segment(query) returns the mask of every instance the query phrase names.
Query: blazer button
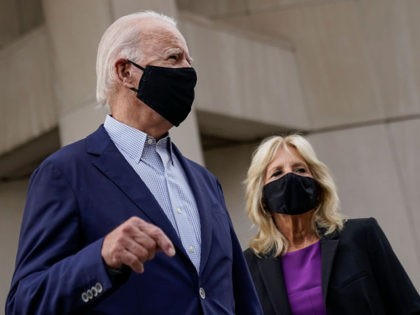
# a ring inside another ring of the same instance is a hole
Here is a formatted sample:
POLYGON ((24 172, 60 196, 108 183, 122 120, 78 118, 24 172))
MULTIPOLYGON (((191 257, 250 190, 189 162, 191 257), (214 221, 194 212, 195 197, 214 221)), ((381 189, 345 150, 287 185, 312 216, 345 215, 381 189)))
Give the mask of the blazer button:
POLYGON ((86 292, 83 292, 81 296, 81 297, 83 301, 83 302, 87 303, 89 300, 89 298, 86 292))
POLYGON ((95 284, 95 288, 98 294, 100 294, 103 290, 102 284, 98 282, 95 284))
POLYGON ((93 297, 93 292, 89 289, 88 288, 87 293, 88 299, 92 299, 93 297))
POLYGON ((199 290, 199 294, 202 300, 203 298, 203 301, 206 297, 206 293, 204 289, 205 288, 200 287, 199 290))

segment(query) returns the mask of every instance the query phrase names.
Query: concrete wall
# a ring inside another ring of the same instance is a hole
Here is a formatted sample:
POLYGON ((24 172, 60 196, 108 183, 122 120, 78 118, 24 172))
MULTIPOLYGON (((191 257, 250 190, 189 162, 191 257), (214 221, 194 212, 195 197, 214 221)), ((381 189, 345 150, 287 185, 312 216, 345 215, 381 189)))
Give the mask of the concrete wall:
POLYGON ((0 93, 2 100, 0 107, 2 114, 0 128, 0 154, 7 152, 54 128, 57 121, 53 78, 51 61, 49 57, 50 49, 45 27, 39 27, 27 33, 4 48, 0 50, 0 84, 0 93))
POLYGON ((0 3, 0 49, 6 46, 26 33, 39 26, 43 23, 43 10, 41 4, 41 0, 2 0, 0 3))
POLYGON ((26 191, 27 184, 27 180, 20 180, 7 183, 0 183, 0 241, 0 292, 0 312, 3 312, 5 300, 10 287, 10 283, 12 276, 14 263, 15 263, 16 250, 18 242, 19 230, 26 191))

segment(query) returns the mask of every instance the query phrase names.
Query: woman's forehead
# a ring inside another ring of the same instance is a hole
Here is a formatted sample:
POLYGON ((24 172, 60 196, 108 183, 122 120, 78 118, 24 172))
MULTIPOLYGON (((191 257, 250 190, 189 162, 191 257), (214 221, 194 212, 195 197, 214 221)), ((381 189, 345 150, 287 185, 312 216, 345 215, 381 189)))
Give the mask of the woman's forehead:
POLYGON ((273 162, 276 160, 299 160, 305 162, 304 158, 301 155, 295 147, 290 145, 284 144, 282 144, 282 145, 278 147, 272 158, 271 162, 273 162))

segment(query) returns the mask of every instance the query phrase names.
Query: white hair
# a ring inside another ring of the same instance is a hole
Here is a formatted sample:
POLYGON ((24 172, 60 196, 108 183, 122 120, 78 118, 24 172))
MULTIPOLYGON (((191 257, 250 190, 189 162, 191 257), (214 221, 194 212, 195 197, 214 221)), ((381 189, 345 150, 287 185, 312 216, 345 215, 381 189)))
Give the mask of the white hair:
POLYGON ((142 20, 150 18, 156 19, 176 27, 176 21, 171 17, 152 11, 145 11, 131 14, 121 17, 114 22, 107 28, 102 37, 98 46, 96 66, 97 79, 96 98, 99 105, 106 105, 115 81, 115 71, 114 69, 115 61, 121 58, 128 59, 136 61, 142 58, 142 52, 139 48, 142 40, 142 20))

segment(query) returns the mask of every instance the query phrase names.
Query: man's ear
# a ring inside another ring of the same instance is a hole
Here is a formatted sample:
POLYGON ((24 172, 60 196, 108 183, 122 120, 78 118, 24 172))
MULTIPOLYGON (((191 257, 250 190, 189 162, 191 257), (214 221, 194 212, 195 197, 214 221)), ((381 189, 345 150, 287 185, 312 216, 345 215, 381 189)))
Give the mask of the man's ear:
POLYGON ((136 71, 131 63, 130 63, 125 59, 118 59, 115 63, 114 69, 115 71, 116 76, 121 84, 122 85, 130 89, 133 88, 137 88, 138 83, 138 79, 135 73, 135 71, 136 71))

